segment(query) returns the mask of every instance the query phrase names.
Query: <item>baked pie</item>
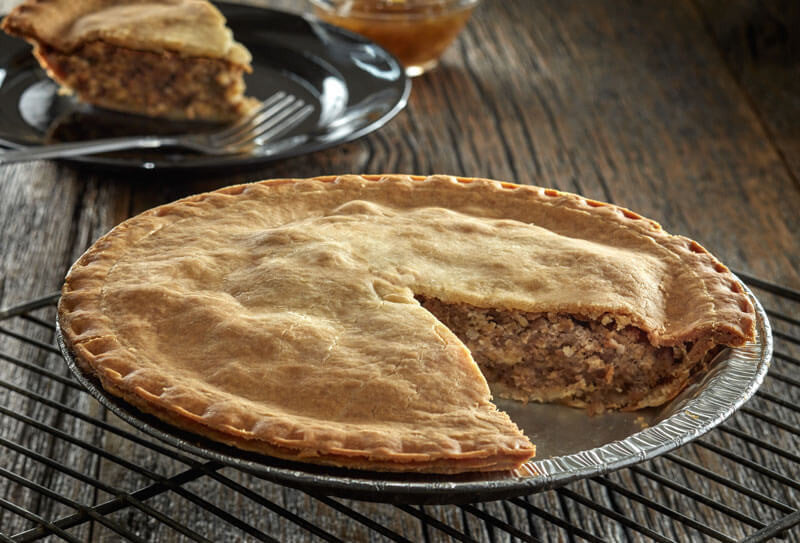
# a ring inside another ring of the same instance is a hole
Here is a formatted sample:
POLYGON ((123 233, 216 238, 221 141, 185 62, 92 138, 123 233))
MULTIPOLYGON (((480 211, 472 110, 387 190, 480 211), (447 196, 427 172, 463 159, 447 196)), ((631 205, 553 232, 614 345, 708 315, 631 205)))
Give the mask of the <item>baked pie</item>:
POLYGON ((362 469, 450 473, 514 468, 534 454, 534 447, 507 415, 492 405, 490 392, 524 401, 558 402, 595 409, 634 409, 666 403, 725 346, 739 346, 754 338, 754 309, 748 296, 729 270, 694 241, 665 233, 658 224, 619 207, 552 190, 480 179, 352 175, 301 180, 280 179, 226 188, 158 207, 124 222, 94 244, 69 271, 59 306, 59 322, 67 345, 82 370, 96 376, 107 391, 175 425, 237 447, 287 459, 362 469))
POLYGON ((27 0, 9 12, 1 27, 8 33, 25 39, 33 44, 35 56, 53 79, 84 102, 104 108, 147 116, 186 120, 227 121, 239 117, 258 102, 244 96, 243 74, 251 72, 251 56, 245 47, 234 40, 223 16, 215 7, 205 0, 27 0))

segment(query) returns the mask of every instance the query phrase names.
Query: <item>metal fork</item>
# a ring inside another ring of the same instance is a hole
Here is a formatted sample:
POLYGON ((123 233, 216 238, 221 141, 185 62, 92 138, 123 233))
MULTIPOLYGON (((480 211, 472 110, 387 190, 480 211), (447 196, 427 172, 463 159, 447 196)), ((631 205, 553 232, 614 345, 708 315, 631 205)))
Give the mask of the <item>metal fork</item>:
POLYGON ((0 164, 40 159, 72 157, 129 149, 153 149, 163 147, 180 147, 211 155, 227 155, 244 153, 256 149, 261 154, 265 154, 263 147, 274 140, 279 136, 295 127, 311 114, 314 107, 292 95, 279 91, 246 116, 226 128, 213 132, 172 136, 161 136, 155 135, 113 138, 47 145, 0 152, 0 164))

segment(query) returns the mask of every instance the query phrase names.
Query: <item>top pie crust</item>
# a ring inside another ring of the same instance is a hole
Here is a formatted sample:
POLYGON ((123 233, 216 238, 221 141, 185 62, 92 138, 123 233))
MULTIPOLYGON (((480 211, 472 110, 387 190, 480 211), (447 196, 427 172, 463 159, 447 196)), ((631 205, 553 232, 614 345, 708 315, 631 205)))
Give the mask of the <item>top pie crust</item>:
POLYGON ((754 336, 754 307, 729 271, 696 242, 665 233, 658 224, 619 207, 552 190, 479 179, 397 176, 338 176, 304 180, 284 179, 231 187, 161 206, 124 222, 94 244, 69 271, 58 311, 64 337, 82 369, 95 375, 107 390, 174 424, 237 446, 286 458, 358 468, 444 472, 511 469, 530 457, 535 449, 508 417, 492 405, 488 386, 465 346, 414 299, 415 294, 481 307, 577 314, 592 318, 611 313, 645 330, 652 345, 669 346, 688 341, 740 346, 754 336))
POLYGON ((167 49, 184 55, 222 59, 241 66, 250 71, 251 55, 244 46, 234 41, 231 31, 226 27, 223 15, 206 0, 36 0, 26 2, 11 12, 2 25, 16 34, 45 44, 64 53, 69 53, 87 43, 98 40, 127 48, 159 52, 167 49))

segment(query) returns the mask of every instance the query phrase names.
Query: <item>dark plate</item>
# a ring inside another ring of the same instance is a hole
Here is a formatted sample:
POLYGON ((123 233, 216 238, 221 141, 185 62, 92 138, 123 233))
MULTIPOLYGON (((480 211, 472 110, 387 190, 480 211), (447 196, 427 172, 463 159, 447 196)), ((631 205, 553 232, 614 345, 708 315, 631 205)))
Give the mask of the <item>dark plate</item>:
MULTIPOLYGON (((220 3, 219 7, 238 41, 242 42, 253 54, 253 73, 246 76, 247 94, 263 100, 280 90, 294 94, 315 107, 315 112, 299 126, 283 137, 275 152, 269 155, 206 156, 178 150, 129 152, 89 156, 69 160, 96 165, 144 169, 213 167, 256 164, 320 150, 361 137, 381 127, 405 107, 410 90, 410 82, 397 60, 383 49, 363 37, 309 18, 268 9, 220 3)), ((11 148, 113 136, 191 132, 209 130, 209 124, 164 122, 85 106, 70 97, 59 95, 57 85, 49 79, 33 57, 28 43, 0 33, 0 144, 11 148)))
POLYGON ((772 354, 772 337, 769 321, 759 302, 748 291, 756 309, 757 340, 739 348, 725 349, 703 375, 697 375, 681 394, 664 406, 629 413, 613 412, 590 416, 585 411, 564 406, 501 400, 494 402, 511 416, 537 446, 537 456, 515 471, 440 476, 367 472, 291 462, 237 449, 179 429, 143 412, 104 390, 97 379, 84 373, 76 364, 73 354, 65 347, 59 326, 57 332, 59 346, 73 374, 101 404, 135 427, 182 450, 225 463, 267 479, 314 493, 381 502, 431 504, 487 501, 528 494, 562 485, 575 480, 608 472, 646 460, 676 448, 705 433, 724 420, 754 394, 767 372, 772 354))

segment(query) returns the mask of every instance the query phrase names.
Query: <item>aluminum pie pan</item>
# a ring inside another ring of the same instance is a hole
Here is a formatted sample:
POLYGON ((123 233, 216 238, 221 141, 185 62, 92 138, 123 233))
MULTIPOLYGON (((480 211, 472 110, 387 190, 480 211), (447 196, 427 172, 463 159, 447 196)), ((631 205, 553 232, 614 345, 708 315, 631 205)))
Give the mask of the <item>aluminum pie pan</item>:
POLYGON ((437 504, 468 503, 509 498, 554 488, 576 480, 606 473, 650 459, 679 447, 704 434, 729 417, 756 392, 768 371, 773 349, 771 327, 763 307, 747 287, 742 285, 754 304, 756 315, 756 340, 741 347, 724 349, 716 358, 707 372, 695 378, 681 394, 664 406, 627 413, 614 412, 590 416, 585 411, 560 405, 515 402, 510 400, 496 401, 526 433, 537 446, 537 457, 513 471, 451 475, 406 474, 361 471, 292 462, 241 450, 177 428, 137 409, 123 400, 106 392, 97 378, 82 371, 64 341, 60 326, 56 323, 58 345, 73 375, 103 406, 136 428, 183 451, 232 466, 262 478, 314 494, 398 504, 437 504))

